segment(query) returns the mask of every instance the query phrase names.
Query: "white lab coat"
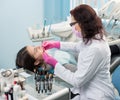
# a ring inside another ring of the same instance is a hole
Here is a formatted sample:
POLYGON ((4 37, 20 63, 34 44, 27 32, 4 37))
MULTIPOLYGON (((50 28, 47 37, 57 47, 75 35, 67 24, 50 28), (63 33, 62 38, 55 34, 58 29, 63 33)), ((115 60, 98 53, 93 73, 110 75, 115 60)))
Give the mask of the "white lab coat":
POLYGON ((71 90, 74 93, 78 93, 81 95, 78 95, 71 100, 114 100, 114 97, 113 86, 111 82, 110 73, 109 71, 110 67, 110 58, 111 54, 110 51, 109 46, 106 41, 107 40, 92 40, 92 43, 90 44, 85 45, 82 41, 77 42, 79 43, 65 42, 61 42, 60 45, 60 49, 67 51, 71 51, 78 52, 78 57, 77 70, 76 72, 72 72, 64 67, 59 63, 56 64, 54 71, 55 75, 59 77, 74 86, 73 87, 71 90))

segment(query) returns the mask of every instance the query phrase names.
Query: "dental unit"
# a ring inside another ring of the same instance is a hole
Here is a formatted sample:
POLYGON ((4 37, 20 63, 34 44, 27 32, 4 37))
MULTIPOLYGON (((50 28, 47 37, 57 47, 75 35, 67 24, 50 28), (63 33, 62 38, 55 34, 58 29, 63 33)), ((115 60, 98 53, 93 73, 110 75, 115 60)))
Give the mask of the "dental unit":
POLYGON ((1 95, 3 100, 18 100, 24 97, 25 96, 25 92, 23 95, 23 91, 25 91, 23 84, 23 81, 21 80, 20 79, 17 71, 12 69, 4 70, 6 69, 1 69, 0 72, 0 95, 1 95))
POLYGON ((48 71, 47 68, 45 66, 44 67, 40 67, 40 68, 34 70, 35 74, 35 79, 34 77, 35 81, 36 91, 39 93, 41 93, 52 94, 50 93, 52 89, 53 79, 53 73, 54 75, 53 70, 51 67, 48 71))

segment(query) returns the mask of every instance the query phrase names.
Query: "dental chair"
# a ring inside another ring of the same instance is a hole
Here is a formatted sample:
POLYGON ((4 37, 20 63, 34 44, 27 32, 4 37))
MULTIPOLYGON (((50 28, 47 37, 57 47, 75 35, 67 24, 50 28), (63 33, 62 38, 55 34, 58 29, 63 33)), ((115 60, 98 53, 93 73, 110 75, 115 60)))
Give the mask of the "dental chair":
POLYGON ((109 42, 109 46, 111 51, 111 60, 110 73, 112 74, 115 69, 120 65, 120 39, 116 40, 111 42, 109 42))
POLYGON ((118 94, 117 92, 115 99, 116 100, 120 100, 120 64, 114 71, 112 74, 112 82, 115 88, 116 89, 117 89, 118 94))
POLYGON ((119 39, 115 41, 111 41, 113 42, 109 43, 109 45, 111 52, 111 63, 110 70, 113 86, 114 84, 115 92, 115 96, 116 94, 115 99, 116 100, 120 100, 120 39, 119 39))

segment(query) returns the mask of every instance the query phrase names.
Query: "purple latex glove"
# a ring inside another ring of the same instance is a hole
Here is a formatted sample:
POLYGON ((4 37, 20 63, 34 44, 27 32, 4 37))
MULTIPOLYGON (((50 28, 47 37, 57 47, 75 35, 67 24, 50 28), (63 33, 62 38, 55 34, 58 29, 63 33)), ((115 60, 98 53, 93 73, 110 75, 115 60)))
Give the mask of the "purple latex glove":
POLYGON ((44 51, 43 55, 42 55, 45 62, 53 66, 54 68, 57 62, 56 58, 55 60, 52 56, 50 56, 45 52, 44 51))
POLYGON ((42 47, 46 50, 54 48, 56 48, 60 49, 60 42, 58 41, 45 41, 42 43, 42 47))

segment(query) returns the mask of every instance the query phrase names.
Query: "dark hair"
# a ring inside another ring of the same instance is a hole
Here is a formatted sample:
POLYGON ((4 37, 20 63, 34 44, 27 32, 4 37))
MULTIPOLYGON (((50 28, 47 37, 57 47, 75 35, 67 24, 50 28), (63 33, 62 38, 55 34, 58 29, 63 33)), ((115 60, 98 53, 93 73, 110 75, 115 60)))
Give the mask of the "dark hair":
POLYGON ((22 68, 27 69, 31 71, 34 71, 35 67, 38 67, 34 65, 35 59, 31 56, 30 55, 27 50, 26 48, 28 48, 26 46, 24 47, 17 53, 16 60, 16 65, 18 68, 22 68))
POLYGON ((79 24, 79 25, 81 28, 82 33, 83 37, 83 41, 86 43, 89 43, 87 42, 93 38, 96 39, 98 39, 98 40, 103 38, 103 36, 104 32, 101 20, 97 15, 93 8, 92 9, 89 5, 84 4, 77 6, 77 7, 70 11, 70 13, 79 24), (100 38, 96 38, 95 36, 96 34, 100 34, 100 38))

